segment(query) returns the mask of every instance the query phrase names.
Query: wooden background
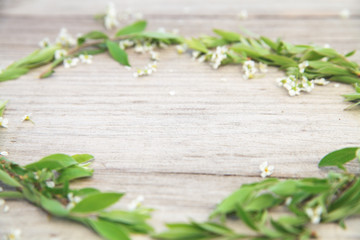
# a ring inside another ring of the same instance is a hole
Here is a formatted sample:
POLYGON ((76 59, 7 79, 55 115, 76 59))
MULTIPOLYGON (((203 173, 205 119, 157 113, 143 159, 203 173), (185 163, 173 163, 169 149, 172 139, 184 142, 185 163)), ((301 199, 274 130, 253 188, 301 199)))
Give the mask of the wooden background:
MULTIPOLYGON (((324 87, 317 87, 312 93, 290 98, 284 89, 278 88, 274 79, 283 75, 274 68, 263 78, 244 80, 239 66, 227 66, 215 71, 205 64, 191 61, 189 53, 179 56, 173 48, 161 51, 158 72, 150 77, 135 79, 132 74, 105 54, 95 57, 92 65, 80 65, 72 69, 58 68, 54 77, 42 80, 38 79, 39 70, 32 72, 18 80, 0 83, 0 98, 10 100, 5 116, 10 120, 9 129, 0 129, 0 151, 9 151, 9 158, 24 165, 52 153, 90 153, 96 157, 94 178, 78 182, 76 186, 94 186, 106 191, 125 191, 127 195, 118 207, 124 207, 138 195, 145 195, 145 205, 157 209, 151 222, 159 229, 163 229, 163 222, 192 219, 203 220, 218 202, 242 184, 260 180, 258 167, 264 160, 275 166, 274 176, 282 178, 321 177, 326 175, 326 171, 317 169, 318 160, 327 153, 341 147, 358 146, 360 141, 360 110, 342 111, 347 106, 340 94, 353 92, 350 86, 330 84, 324 87), (22 115, 32 113, 36 125, 21 122, 22 115), (169 96, 169 91, 176 91, 174 96, 169 96)), ((184 36, 198 36, 201 32, 210 34, 213 27, 238 32, 240 25, 255 33, 273 38, 280 37, 294 43, 328 44, 343 53, 360 48, 360 2, 356 0, 311 0, 293 1, 287 0, 267 1, 263 0, 229 1, 158 0, 154 1, 131 0, 114 2, 118 10, 131 8, 144 14, 152 31, 162 26, 169 30, 177 27, 184 36), (346 7, 352 14, 350 19, 342 19, 337 15, 346 7), (239 20, 236 15, 246 8, 250 17, 244 21, 239 20)), ((107 8, 105 1, 0 0, 0 66, 5 66, 33 51, 42 38, 48 37, 54 41, 60 28, 65 26, 73 34, 104 28, 91 17, 107 8)), ((99 239, 95 234, 80 225, 48 217, 45 213, 25 202, 11 201, 9 213, 0 212, 0 236, 14 228, 22 229, 24 239, 34 240, 57 239, 99 239)), ((360 239, 359 217, 347 220, 348 230, 344 231, 334 225, 314 226, 322 239, 360 239)), ((141 67, 148 62, 148 57, 130 53, 130 60, 134 67, 141 67)), ((352 59, 360 62, 359 54, 352 59)), ((359 170, 355 163, 352 170, 359 170)))

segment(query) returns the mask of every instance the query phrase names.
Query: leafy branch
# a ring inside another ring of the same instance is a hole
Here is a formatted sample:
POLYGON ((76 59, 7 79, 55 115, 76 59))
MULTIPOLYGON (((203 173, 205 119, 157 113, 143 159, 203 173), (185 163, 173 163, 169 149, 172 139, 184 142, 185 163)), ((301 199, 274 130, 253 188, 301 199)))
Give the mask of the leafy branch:
MULTIPOLYGON (((341 173, 330 172, 326 178, 307 178, 296 180, 291 179, 283 181, 275 178, 271 178, 257 183, 245 184, 221 202, 211 214, 207 222, 196 222, 168 224, 168 230, 164 232, 154 235, 155 238, 165 240, 181 240, 190 239, 194 240, 215 239, 231 240, 236 239, 304 239, 317 238, 316 233, 308 228, 310 223, 315 224, 333 222, 337 222, 345 229, 345 219, 354 215, 360 215, 360 181, 359 176, 345 172, 341 173), (233 221, 238 219, 254 233, 250 234, 241 234, 227 226, 226 220, 233 221), (281 207, 287 210, 280 216, 274 216, 270 210, 281 207)), ((342 170, 344 164, 354 159, 359 158, 360 148, 346 148, 329 153, 320 161, 319 166, 337 166, 342 170)))
POLYGON ((52 216, 63 218, 80 223, 92 229, 105 239, 111 240, 124 239, 130 239, 130 233, 151 233, 153 230, 146 222, 149 217, 150 209, 140 208, 131 211, 119 210, 106 210, 123 197, 124 193, 110 192, 102 192, 98 189, 92 188, 70 189, 69 184, 70 182, 78 179, 92 176, 93 171, 89 166, 94 156, 87 154, 79 154, 71 156, 63 154, 53 154, 38 161, 25 166, 21 166, 6 159, 4 156, 0 155, 0 181, 9 187, 0 193, 0 198, 9 199, 24 199, 33 204, 41 208, 52 216))

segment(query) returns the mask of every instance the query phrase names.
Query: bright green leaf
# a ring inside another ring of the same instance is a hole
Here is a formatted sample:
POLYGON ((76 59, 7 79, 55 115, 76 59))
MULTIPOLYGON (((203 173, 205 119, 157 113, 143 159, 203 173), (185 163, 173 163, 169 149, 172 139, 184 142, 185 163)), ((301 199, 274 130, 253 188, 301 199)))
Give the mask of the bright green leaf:
POLYGON ((147 23, 146 21, 142 20, 140 20, 119 30, 116 34, 116 36, 120 36, 133 34, 137 33, 142 32, 146 29, 147 23))
POLYGON ((122 50, 118 44, 108 40, 109 41, 106 41, 107 46, 110 54, 113 58, 114 59, 121 64, 126 66, 130 66, 130 65, 128 61, 128 56, 126 52, 123 49, 122 50))
POLYGON ((71 212, 76 213, 86 213, 95 212, 106 208, 116 203, 124 194, 122 193, 115 193, 109 192, 107 193, 96 193, 89 195, 76 204, 74 208, 71 209, 71 212))
POLYGON ((68 167, 74 165, 76 165, 78 162, 74 160, 71 156, 64 154, 54 154, 47 156, 36 162, 26 165, 25 168, 29 170, 35 171, 40 170, 45 168, 49 170, 60 170, 68 167))
POLYGON ((338 150, 332 152, 328 154, 324 157, 322 158, 318 165, 319 167, 332 166, 336 166, 340 168, 340 169, 344 169, 344 164, 356 158, 356 153, 359 148, 357 147, 348 147, 350 148, 345 148, 338 150))

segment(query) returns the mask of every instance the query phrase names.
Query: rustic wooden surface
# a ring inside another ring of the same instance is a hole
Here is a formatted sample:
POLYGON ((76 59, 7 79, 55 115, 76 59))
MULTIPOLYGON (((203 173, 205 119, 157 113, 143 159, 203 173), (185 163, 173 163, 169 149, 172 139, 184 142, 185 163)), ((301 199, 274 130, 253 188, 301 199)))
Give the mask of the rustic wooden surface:
MULTIPOLYGON (((90 153, 96 156, 94 177, 80 182, 76 186, 94 186, 104 190, 125 191, 127 195, 118 207, 124 207, 137 195, 145 195, 146 205, 157 209, 151 222, 160 230, 164 222, 190 219, 204 220, 215 204, 242 184, 259 180, 258 164, 268 160, 275 168, 274 176, 283 178, 318 177, 325 176, 326 172, 317 168, 317 161, 328 152, 343 147, 358 145, 360 141, 360 111, 342 111, 347 105, 339 95, 353 91, 350 86, 331 84, 325 87, 317 87, 312 93, 290 98, 284 90, 276 87, 275 79, 283 74, 274 68, 263 78, 243 80, 239 66, 227 66, 214 71, 207 65, 191 61, 188 54, 178 56, 174 49, 162 50, 158 72, 150 77, 134 79, 131 73, 105 55, 96 56, 92 65, 81 65, 72 69, 59 68, 53 77, 43 80, 37 78, 40 71, 33 71, 18 80, 0 83, 0 98, 10 100, 6 114, 10 122, 8 129, 0 129, 0 151, 8 151, 12 160, 25 164, 52 153, 90 153), (22 115, 32 113, 36 125, 21 122, 22 115), (175 91, 176 95, 170 96, 168 91, 175 91)), ((144 14, 149 23, 149 30, 163 27, 167 29, 178 28, 183 35, 192 36, 210 32, 213 27, 237 31, 240 25, 256 33, 274 38, 279 37, 295 43, 327 43, 343 53, 360 48, 360 5, 358 0, 338 0, 266 1, 262 0, 232 1, 168 1, 162 0, 150 1, 114 1, 119 10, 129 7, 144 14), (339 19, 338 12, 346 7, 353 13, 350 19, 339 19), (236 16, 243 8, 249 12, 249 19, 241 22, 236 16)), ((106 7, 104 1, 1 0, 0 5, 0 66, 4 67, 34 50, 43 37, 54 39, 61 27, 66 27, 74 34, 103 28, 91 18, 106 7)), ((9 213, 0 213, 0 236, 14 228, 21 228, 25 240, 59 239, 99 239, 95 234, 80 225, 49 217, 42 211, 24 202, 11 201, 9 213)), ((315 227, 322 239, 360 239, 359 218, 347 220, 348 230, 344 231, 334 225, 315 227)), ((147 57, 130 53, 130 60, 135 67, 140 67, 147 63, 147 57)), ((354 60, 360 62, 360 56, 355 54, 354 60)))

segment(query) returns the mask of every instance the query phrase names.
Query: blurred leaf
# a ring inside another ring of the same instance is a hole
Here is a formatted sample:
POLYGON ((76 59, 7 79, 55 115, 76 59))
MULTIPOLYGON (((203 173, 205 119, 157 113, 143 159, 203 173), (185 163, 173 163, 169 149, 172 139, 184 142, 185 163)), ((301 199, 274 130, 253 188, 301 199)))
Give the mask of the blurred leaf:
POLYGON ((336 166, 341 169, 345 169, 344 164, 356 158, 356 152, 360 149, 356 147, 351 147, 349 148, 345 148, 331 152, 321 159, 321 160, 318 165, 319 167, 332 166, 336 166))
POLYGON ((108 37, 105 33, 98 31, 92 31, 90 32, 89 32, 83 35, 77 39, 77 41, 78 45, 82 45, 87 39, 94 39, 92 40, 100 39, 104 39, 104 40, 108 39, 108 37))
POLYGON ((90 161, 94 159, 94 156, 89 154, 74 154, 76 155, 72 155, 72 158, 76 160, 79 163, 84 163, 90 161))
POLYGON ((102 220, 96 220, 88 219, 88 222, 93 229, 101 236, 108 240, 130 240, 130 238, 127 232, 118 224, 102 220))
POLYGON ((128 56, 126 52, 123 49, 122 50, 118 44, 108 40, 109 41, 106 41, 107 46, 110 54, 113 58, 114 59, 121 64, 126 66, 130 66, 130 65, 128 61, 128 56))
POLYGON ((16 180, 12 177, 6 172, 0 169, 0 182, 1 180, 4 184, 15 187, 21 187, 21 184, 16 180))
POLYGON ((147 23, 146 21, 142 20, 140 20, 121 29, 116 33, 116 36, 120 36, 133 34, 142 32, 146 29, 147 23))
POLYGON ((71 156, 64 154, 53 154, 48 156, 47 156, 36 162, 29 164, 25 166, 24 167, 29 170, 35 171, 43 169, 54 170, 60 170, 68 167, 74 165, 78 164, 77 163, 71 156))
POLYGON ((72 208, 71 211, 73 213, 86 213, 95 212, 106 208, 116 203, 124 194, 122 193, 113 193, 110 192, 106 193, 96 193, 89 195, 83 199, 72 208))

